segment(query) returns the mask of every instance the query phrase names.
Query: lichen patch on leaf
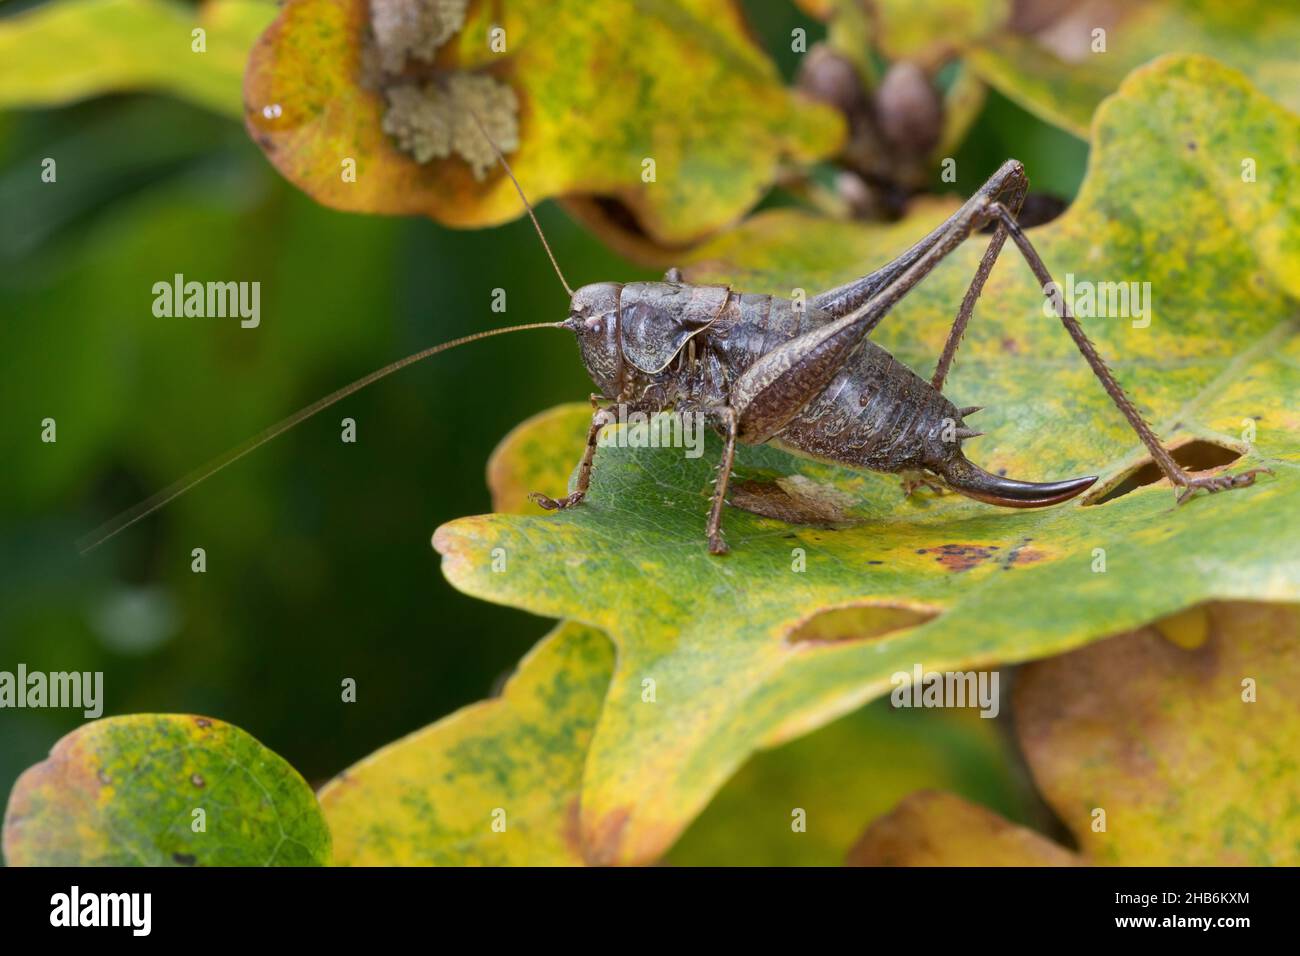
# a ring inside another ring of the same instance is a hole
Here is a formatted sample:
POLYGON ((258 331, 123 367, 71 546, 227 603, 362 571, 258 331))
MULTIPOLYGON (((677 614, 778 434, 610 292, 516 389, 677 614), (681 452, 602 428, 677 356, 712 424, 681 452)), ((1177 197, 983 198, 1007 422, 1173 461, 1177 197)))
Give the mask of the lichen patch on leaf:
POLYGON ((476 180, 483 181, 496 162, 496 148, 508 153, 519 147, 518 100, 512 87, 488 74, 457 68, 438 68, 434 65, 439 49, 464 25, 468 0, 370 0, 370 26, 362 53, 362 84, 383 92, 386 106, 380 126, 403 152, 422 164, 456 155, 469 165, 476 180))
POLYGON ((403 83, 386 89, 388 109, 383 120, 383 129, 395 138, 398 145, 420 163, 445 158, 454 153, 470 165, 477 179, 482 180, 497 162, 492 143, 506 153, 518 147, 517 98, 510 87, 487 75, 455 73, 423 84, 403 83), (491 142, 484 138, 474 119, 477 115, 491 138, 491 142))
POLYGON ((380 65, 388 73, 401 73, 409 58, 432 63, 439 48, 464 25, 468 0, 370 0, 370 20, 380 65))
MULTIPOLYGON (((546 3, 472 4, 461 27, 444 41, 428 63, 401 38, 385 57, 375 52, 374 10, 366 0, 288 0, 252 52, 245 77, 246 123, 259 146, 286 177, 323 204, 348 210, 388 214, 425 214, 452 226, 484 226, 519 217, 519 197, 504 173, 475 175, 486 155, 459 118, 463 105, 478 108, 531 200, 580 194, 616 198, 657 242, 684 245, 735 221, 765 195, 785 165, 810 163, 837 150, 845 128, 838 114, 789 90, 750 32, 735 0, 657 0, 653 17, 632 0, 552 0, 546 3), (434 79, 439 101, 422 105, 408 93, 398 96, 402 111, 387 124, 402 133, 403 147, 383 125, 391 106, 386 88, 411 85, 423 92, 434 79), (486 82, 459 89, 448 77, 481 77, 514 92, 517 108, 486 82), (356 159, 356 180, 343 182, 338 168, 342 157, 356 159), (444 148, 469 162, 437 159, 444 148), (418 149, 429 161, 419 163, 408 148, 418 149), (439 132, 436 113, 450 132, 439 132), (390 67, 403 54, 403 69, 390 67)), ((402 28, 384 36, 408 37, 402 28)))

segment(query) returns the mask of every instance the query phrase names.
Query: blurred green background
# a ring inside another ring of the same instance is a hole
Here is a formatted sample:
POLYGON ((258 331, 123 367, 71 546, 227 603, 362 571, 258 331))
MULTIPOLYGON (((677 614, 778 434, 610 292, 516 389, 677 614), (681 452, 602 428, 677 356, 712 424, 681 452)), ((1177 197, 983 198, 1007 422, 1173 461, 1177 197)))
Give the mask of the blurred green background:
MULTIPOLYGON (((487 695, 549 623, 463 596, 444 582, 429 538, 440 522, 490 509, 483 468, 495 443, 524 417, 591 391, 572 340, 543 330, 470 346, 388 378, 242 461, 83 559, 73 542, 103 521, 287 414, 380 365, 432 343, 497 325, 563 318, 566 301, 526 220, 475 233, 449 230, 431 222, 347 215, 318 207, 279 177, 238 124, 168 98, 135 95, 106 97, 59 110, 0 114, 0 449, 0 669, 105 671, 105 715, 152 711, 205 713, 241 726, 287 758, 315 785, 385 743, 487 695), (235 319, 154 318, 152 285, 177 273, 196 280, 261 281, 261 327, 242 330, 235 319), (339 421, 356 419, 358 442, 341 443, 339 421), (356 678, 358 702, 341 703, 340 681, 356 678), (57 159, 57 185, 39 179, 44 157, 57 159), (41 421, 56 419, 58 443, 41 443, 41 421), (207 550, 207 573, 189 570, 194 547, 207 550), (507 314, 491 312, 492 289, 507 291, 507 314)), ((1025 161, 1036 186, 1069 199, 1082 178, 1086 146, 993 94, 958 158, 964 184, 976 184, 1009 155, 1025 161)), ((19 773, 82 720, 69 710, 11 710, 0 721, 0 802, 19 773)), ((571 283, 650 277, 612 254, 548 202, 539 215, 571 283)), ((796 69, 789 29, 803 25, 813 41, 825 31, 787 3, 747 3, 758 34, 788 79, 796 69)))

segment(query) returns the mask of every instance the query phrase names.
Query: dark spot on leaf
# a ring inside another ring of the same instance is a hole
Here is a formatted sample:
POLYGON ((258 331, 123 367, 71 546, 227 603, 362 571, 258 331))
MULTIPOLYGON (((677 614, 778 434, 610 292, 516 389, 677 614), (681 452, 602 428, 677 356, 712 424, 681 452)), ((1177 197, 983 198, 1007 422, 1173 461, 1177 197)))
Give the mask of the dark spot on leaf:
POLYGON ((172 860, 179 865, 186 866, 196 866, 196 858, 194 855, 177 852, 172 853, 172 860))
POLYGON ((193 785, 200 788, 205 786, 205 780, 199 773, 193 773, 190 779, 193 785))
POLYGON ((1009 570, 1017 565, 1034 563, 1042 560, 1048 556, 1040 550, 1029 547, 1032 538, 1026 538, 1013 547, 1000 559, 999 564, 1003 570, 1009 570))
POLYGON ((947 570, 957 573, 966 571, 989 559, 998 548, 993 546, 946 544, 933 548, 919 549, 917 554, 935 554, 935 560, 947 570))
POLYGON ((212 721, 203 717, 195 717, 195 723, 198 727, 206 729, 212 726, 212 721))
POLYGON ((565 810, 563 828, 563 838, 570 850, 576 857, 583 858, 584 854, 582 840, 580 804, 579 798, 575 796, 568 804, 565 810))
POLYGON ((623 834, 630 820, 630 811, 625 807, 620 807, 606 814, 581 835, 582 856, 592 865, 603 866, 610 865, 617 861, 623 834))

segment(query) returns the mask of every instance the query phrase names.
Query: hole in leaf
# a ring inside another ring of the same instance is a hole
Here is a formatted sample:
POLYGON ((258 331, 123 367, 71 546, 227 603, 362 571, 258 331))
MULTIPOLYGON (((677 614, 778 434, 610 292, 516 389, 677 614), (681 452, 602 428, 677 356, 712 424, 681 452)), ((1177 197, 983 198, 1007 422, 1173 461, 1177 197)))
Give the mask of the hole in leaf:
MULTIPOLYGON (((1179 465, 1191 472, 1200 472, 1223 467, 1237 461, 1242 455, 1242 450, 1203 439, 1194 439, 1171 450, 1171 455, 1179 465)), ((1123 476, 1084 499, 1084 506, 1100 505, 1163 479, 1164 475, 1154 461, 1148 457, 1128 470, 1123 476)))
POLYGON ((939 611, 920 607, 896 605, 855 605, 822 611, 799 624, 785 638, 790 643, 816 643, 820 644, 871 640, 921 625, 939 616, 939 611))

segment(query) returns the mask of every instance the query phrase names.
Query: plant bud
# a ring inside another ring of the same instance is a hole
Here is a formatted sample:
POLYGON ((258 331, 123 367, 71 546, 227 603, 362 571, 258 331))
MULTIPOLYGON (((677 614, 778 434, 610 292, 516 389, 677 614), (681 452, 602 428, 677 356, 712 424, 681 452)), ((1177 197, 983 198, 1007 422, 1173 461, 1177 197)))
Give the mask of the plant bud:
POLYGON ((816 44, 803 59, 796 81, 797 87, 810 97, 833 107, 852 120, 861 117, 869 107, 866 93, 861 79, 855 66, 847 59, 823 44, 816 44))
POLYGON ((941 99, 922 68, 913 63, 901 61, 891 65, 876 93, 876 109, 878 126, 888 143, 904 154, 914 156, 925 156, 938 144, 942 132, 943 112, 941 99))

